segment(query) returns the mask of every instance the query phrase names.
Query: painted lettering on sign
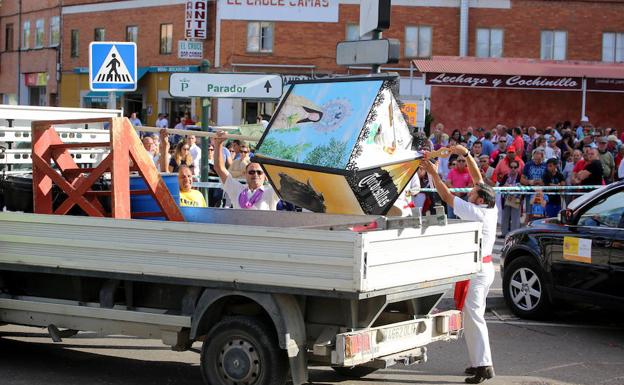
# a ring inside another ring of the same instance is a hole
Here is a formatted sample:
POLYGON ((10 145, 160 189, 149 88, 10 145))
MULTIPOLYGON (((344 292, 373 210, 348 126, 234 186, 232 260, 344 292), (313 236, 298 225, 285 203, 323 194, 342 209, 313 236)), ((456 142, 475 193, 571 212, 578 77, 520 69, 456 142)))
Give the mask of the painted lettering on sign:
POLYGON ((207 35, 208 1, 206 0, 189 0, 186 2, 185 13, 185 37, 189 39, 206 39, 207 35))
POLYGON ((537 89, 581 90, 581 79, 572 77, 529 76, 519 75, 456 74, 439 73, 426 73, 426 84, 431 85, 486 88, 514 88, 537 89))
POLYGON ((358 187, 362 188, 367 187, 370 191, 376 202, 379 207, 383 207, 390 202, 389 195, 390 195, 390 191, 382 187, 381 180, 381 175, 378 173, 373 173, 361 179, 358 184, 358 187))
POLYGON ((338 0, 219 0, 219 12, 221 19, 238 20, 293 21, 324 22, 338 22, 338 0))

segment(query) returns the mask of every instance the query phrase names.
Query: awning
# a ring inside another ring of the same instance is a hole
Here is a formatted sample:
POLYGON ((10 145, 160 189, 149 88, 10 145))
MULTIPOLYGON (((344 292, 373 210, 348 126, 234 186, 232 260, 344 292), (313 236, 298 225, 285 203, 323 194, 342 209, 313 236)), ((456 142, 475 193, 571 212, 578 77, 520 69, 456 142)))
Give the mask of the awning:
MULTIPOLYGON (((109 93, 108 92, 100 91, 91 91, 86 94, 82 97, 89 99, 93 102, 101 103, 105 103, 108 102, 109 97, 109 93)), ((123 92, 115 92, 115 99, 119 99, 122 93, 123 92)))
POLYGON ((586 79, 588 91, 607 91, 624 92, 624 63, 612 63, 577 61, 549 61, 533 59, 511 58, 439 57, 434 57, 430 59, 414 60, 413 63, 418 72, 425 74, 426 85, 437 86, 491 88, 508 88, 581 91, 583 79, 586 79))

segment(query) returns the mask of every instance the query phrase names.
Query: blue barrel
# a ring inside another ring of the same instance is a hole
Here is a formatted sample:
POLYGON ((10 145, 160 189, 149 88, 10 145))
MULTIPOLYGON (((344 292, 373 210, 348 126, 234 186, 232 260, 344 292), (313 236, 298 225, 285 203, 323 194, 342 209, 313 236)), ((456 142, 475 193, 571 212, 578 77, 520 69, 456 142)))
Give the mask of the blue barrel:
MULTIPOLYGON (((146 212, 159 212, 161 210, 157 203, 150 194, 131 194, 131 210, 132 214, 146 212)), ((165 183, 175 202, 179 205, 180 198, 179 185, 176 173, 161 173, 161 176, 165 183)), ((130 190, 145 190, 147 187, 142 177, 138 175, 130 177, 130 190)), ((166 220, 166 217, 143 217, 140 219, 159 220, 166 220)))

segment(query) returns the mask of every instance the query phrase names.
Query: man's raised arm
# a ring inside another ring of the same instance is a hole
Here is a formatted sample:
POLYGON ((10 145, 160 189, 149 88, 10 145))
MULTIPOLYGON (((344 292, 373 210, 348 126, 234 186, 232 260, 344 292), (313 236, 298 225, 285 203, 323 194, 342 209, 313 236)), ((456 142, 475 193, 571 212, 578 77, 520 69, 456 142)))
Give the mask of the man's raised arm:
POLYGON ((223 144, 226 140, 224 131, 218 131, 214 139, 214 167, 215 171, 219 176, 222 183, 225 183, 229 175, 230 175, 225 166, 223 156, 223 144))

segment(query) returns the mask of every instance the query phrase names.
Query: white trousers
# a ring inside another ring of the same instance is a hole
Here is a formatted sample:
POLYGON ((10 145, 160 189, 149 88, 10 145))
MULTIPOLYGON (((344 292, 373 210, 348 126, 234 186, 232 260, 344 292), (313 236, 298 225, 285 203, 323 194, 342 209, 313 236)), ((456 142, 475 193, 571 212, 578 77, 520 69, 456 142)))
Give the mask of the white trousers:
POLYGON ((492 366, 492 361, 487 325, 484 316, 486 305, 486 300, 489 289, 494 280, 495 272, 493 262, 483 263, 483 270, 470 282, 464 306, 464 333, 469 355, 470 363, 472 367, 485 366, 492 366))

